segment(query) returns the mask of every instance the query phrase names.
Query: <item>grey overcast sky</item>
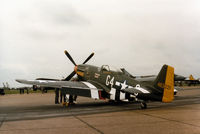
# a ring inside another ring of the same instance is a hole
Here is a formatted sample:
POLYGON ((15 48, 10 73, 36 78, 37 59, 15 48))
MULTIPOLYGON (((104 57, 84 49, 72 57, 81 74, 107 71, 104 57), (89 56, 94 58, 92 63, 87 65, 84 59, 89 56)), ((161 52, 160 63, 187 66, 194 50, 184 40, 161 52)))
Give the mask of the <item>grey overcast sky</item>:
POLYGON ((16 78, 27 79, 34 79, 38 77, 60 78, 65 77, 73 70, 73 65, 64 54, 64 50, 68 50, 77 63, 82 63, 90 53, 95 52, 95 56, 87 63, 90 64, 100 66, 103 64, 108 64, 113 66, 125 68, 134 75, 142 75, 157 74, 163 64, 168 64, 175 67, 175 73, 187 76, 192 73, 196 78, 200 77, 200 0, 0 0, 0 87, 2 82, 9 82, 11 87, 23 86, 14 81, 16 78))

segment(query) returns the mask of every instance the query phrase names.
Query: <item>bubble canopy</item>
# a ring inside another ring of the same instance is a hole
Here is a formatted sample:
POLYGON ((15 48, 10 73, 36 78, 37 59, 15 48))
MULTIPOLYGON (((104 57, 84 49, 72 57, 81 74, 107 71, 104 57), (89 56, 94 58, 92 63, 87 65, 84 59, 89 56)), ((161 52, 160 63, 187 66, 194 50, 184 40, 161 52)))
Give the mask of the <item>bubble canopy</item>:
POLYGON ((104 71, 108 71, 117 72, 123 73, 121 69, 111 66, 107 65, 102 65, 101 69, 104 71))

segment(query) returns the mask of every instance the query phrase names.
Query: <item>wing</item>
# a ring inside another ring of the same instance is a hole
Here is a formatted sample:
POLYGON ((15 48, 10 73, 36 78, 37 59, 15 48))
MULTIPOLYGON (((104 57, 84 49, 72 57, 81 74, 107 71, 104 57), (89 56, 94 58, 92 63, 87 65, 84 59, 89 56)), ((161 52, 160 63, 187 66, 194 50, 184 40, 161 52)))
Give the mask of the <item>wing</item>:
POLYGON ((45 80, 25 80, 17 79, 16 81, 20 83, 32 85, 39 85, 43 87, 46 87, 59 88, 65 92, 67 94, 75 95, 79 96, 90 97, 94 99, 101 99, 101 92, 105 90, 103 89, 98 88, 91 83, 89 82, 85 82, 69 81, 61 81, 45 80))

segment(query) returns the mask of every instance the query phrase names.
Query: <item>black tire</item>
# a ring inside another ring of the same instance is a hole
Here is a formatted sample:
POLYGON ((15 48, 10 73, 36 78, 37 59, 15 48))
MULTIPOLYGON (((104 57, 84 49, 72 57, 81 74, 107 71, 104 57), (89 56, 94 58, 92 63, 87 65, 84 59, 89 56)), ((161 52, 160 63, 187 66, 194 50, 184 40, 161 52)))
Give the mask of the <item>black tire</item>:
POLYGON ((145 102, 141 102, 141 109, 146 109, 147 108, 147 104, 145 102))

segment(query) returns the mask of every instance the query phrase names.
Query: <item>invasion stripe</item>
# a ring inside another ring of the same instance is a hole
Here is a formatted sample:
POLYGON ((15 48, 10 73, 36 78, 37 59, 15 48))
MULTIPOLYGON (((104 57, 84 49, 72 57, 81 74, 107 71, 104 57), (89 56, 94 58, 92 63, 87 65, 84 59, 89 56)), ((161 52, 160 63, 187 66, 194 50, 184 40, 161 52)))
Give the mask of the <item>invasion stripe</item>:
POLYGON ((98 90, 95 86, 88 82, 81 82, 90 88, 91 94, 91 98, 95 99, 99 99, 99 95, 98 90))

